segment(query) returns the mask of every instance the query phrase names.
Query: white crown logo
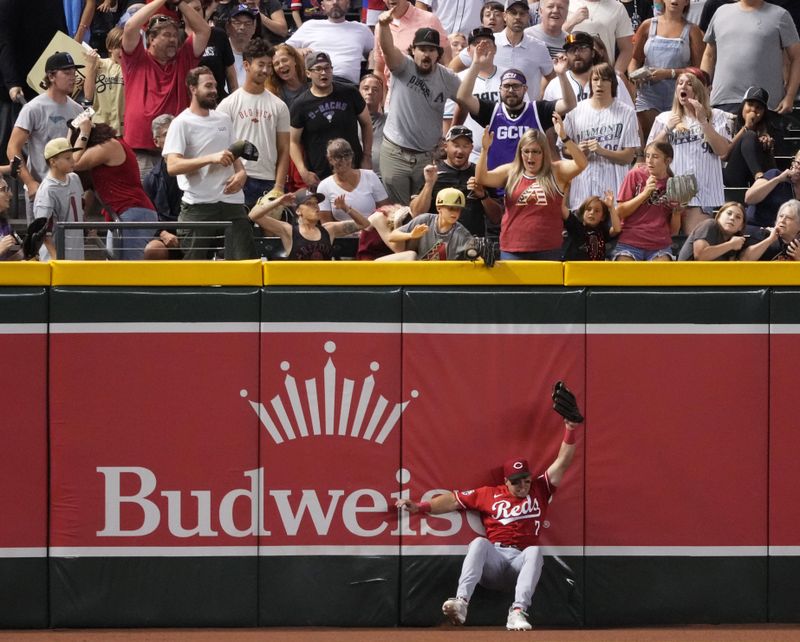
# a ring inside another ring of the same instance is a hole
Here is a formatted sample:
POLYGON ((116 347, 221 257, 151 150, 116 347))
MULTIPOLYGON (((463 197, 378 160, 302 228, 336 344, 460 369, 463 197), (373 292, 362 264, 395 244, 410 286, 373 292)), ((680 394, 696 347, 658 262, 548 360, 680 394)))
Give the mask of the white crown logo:
MULTIPOLYGON (((368 440, 381 444, 388 438, 410 401, 394 403, 384 420, 384 414, 390 403, 382 394, 378 396, 363 432, 362 427, 373 399, 375 379, 373 373, 366 376, 361 383, 358 399, 352 421, 350 417, 354 399, 355 381, 343 377, 341 385, 341 402, 337 426, 335 415, 337 391, 337 369, 330 356, 323 370, 323 385, 324 403, 321 409, 318 392, 318 378, 305 379, 305 408, 298 389, 297 380, 288 372, 291 366, 288 361, 281 362, 280 367, 285 373, 284 388, 294 420, 289 417, 286 405, 280 394, 272 398, 270 405, 277 422, 272 417, 263 403, 248 401, 272 440, 277 444, 303 437, 326 435, 348 436, 368 440), (311 423, 311 433, 306 422, 306 411, 311 423), (324 434, 322 427, 321 410, 324 411, 324 434)), ((325 353, 334 354, 337 345, 331 340, 324 344, 325 353)), ((379 362, 371 361, 370 370, 374 373, 380 369, 379 362)), ((248 398, 248 390, 240 390, 241 398, 248 398)), ((420 393, 416 390, 411 390, 411 398, 417 398, 420 393)))

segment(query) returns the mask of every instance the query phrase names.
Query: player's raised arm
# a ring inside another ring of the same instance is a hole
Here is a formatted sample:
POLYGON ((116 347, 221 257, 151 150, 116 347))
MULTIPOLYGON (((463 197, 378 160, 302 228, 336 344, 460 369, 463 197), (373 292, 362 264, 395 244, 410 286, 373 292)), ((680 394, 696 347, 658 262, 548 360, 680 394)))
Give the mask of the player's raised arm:
POLYGON ((575 396, 566 386, 563 382, 559 381, 554 386, 552 395, 553 403, 553 409, 564 418, 565 434, 557 457, 547 470, 547 475, 552 486, 558 486, 574 457, 576 445, 577 430, 580 423, 584 422, 584 418, 580 412, 575 396))
POLYGON ((410 513, 422 513, 441 514, 461 509, 461 505, 456 499, 454 493, 448 492, 441 495, 437 495, 429 502, 415 502, 409 499, 401 499, 396 502, 396 508, 406 510, 410 513))

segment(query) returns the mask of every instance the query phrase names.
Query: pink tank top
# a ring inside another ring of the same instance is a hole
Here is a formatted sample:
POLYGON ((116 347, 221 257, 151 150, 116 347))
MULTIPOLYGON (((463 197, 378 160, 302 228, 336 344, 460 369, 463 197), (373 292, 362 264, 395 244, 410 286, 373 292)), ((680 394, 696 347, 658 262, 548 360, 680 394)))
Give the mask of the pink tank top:
POLYGON ((562 209, 563 195, 560 190, 554 195, 548 195, 540 185, 537 178, 523 175, 510 194, 506 193, 505 210, 501 224, 500 244, 502 251, 513 252, 531 252, 557 249, 561 247, 563 224, 562 209))

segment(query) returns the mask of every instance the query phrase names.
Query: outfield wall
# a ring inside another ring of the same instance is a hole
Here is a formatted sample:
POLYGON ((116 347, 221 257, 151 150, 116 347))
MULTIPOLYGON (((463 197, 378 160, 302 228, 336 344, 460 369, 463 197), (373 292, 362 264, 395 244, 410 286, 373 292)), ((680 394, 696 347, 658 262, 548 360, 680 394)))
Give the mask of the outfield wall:
MULTIPOLYGON (((559 378, 570 383, 587 415, 575 460, 540 527, 547 557, 531 615, 539 625, 602 626, 722 622, 800 622, 800 509, 797 501, 799 440, 794 408, 800 327, 800 271, 793 265, 681 265, 499 264, 493 271, 471 263, 391 267, 350 263, 313 265, 242 263, 161 265, 60 263, 0 266, 0 380, 6 401, 0 419, 0 619, 1 627, 250 626, 430 626, 441 622, 440 604, 453 593, 466 545, 481 529, 473 514, 400 518, 391 507, 397 497, 429 498, 441 490, 492 483, 495 465, 521 453, 542 469, 554 459, 564 430, 549 403, 549 387, 559 378)), ((470 610, 470 624, 501 625, 511 596, 478 590, 470 610)))

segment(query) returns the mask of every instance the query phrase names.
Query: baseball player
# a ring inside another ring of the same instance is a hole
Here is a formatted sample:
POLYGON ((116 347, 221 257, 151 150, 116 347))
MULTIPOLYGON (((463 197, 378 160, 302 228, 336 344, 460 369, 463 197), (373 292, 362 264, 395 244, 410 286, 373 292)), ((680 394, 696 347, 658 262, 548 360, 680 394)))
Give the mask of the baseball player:
POLYGON ((564 417, 565 435, 557 457, 544 473, 534 478, 526 459, 519 457, 508 461, 503 465, 504 484, 495 486, 486 486, 471 490, 449 492, 435 497, 429 502, 415 502, 409 499, 399 499, 395 505, 412 513, 440 514, 456 510, 474 510, 479 511, 487 536, 475 538, 470 544, 463 563, 456 596, 445 601, 441 609, 452 624, 464 624, 470 599, 477 583, 489 589, 503 589, 511 578, 516 578, 515 597, 508 614, 506 626, 507 630, 531 630, 527 612, 542 571, 543 557, 538 539, 548 506, 574 456, 577 425, 584 422, 574 396, 561 381, 553 389, 554 409, 564 417))

